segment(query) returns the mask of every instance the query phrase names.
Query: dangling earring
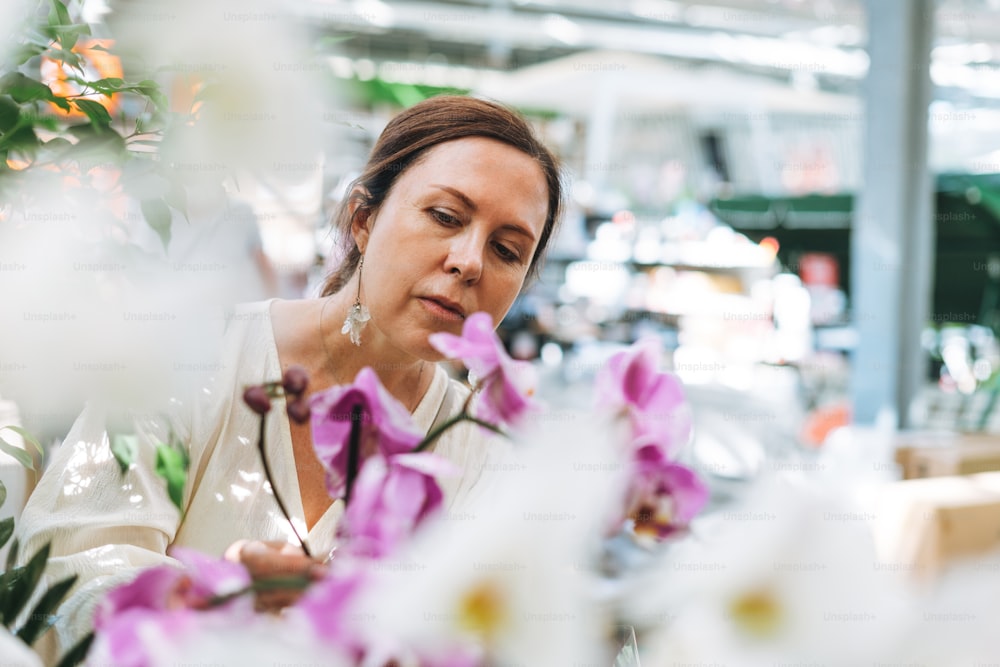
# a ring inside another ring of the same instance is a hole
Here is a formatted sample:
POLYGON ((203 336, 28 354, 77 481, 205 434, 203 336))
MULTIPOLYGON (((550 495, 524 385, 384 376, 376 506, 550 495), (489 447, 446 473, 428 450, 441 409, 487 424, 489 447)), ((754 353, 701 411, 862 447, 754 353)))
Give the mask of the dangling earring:
POLYGON ((349 334, 351 342, 359 347, 361 343, 360 335, 370 318, 370 313, 366 306, 362 304, 360 300, 361 282, 361 274, 364 256, 362 254, 358 268, 358 290, 355 302, 350 308, 341 330, 341 334, 349 334))

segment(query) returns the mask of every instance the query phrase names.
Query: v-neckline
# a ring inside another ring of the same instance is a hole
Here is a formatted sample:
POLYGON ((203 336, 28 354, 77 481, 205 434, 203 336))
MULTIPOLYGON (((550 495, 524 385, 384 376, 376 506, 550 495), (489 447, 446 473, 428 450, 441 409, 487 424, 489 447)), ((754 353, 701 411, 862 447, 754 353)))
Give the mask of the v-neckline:
MULTIPOLYGON (((295 524, 295 529, 315 556, 333 549, 336 525, 345 510, 342 499, 335 499, 312 526, 308 530, 292 439, 290 422, 285 410, 276 410, 271 415, 277 418, 269 429, 268 453, 292 462, 291 466, 280 468, 287 473, 271 483, 282 485, 281 493, 291 515, 289 519, 295 524), (281 442, 277 445, 273 444, 276 435, 281 442)), ((427 433, 433 423, 439 405, 443 399, 448 383, 447 373, 438 364, 434 364, 434 376, 412 415, 416 425, 422 433, 427 433)), ((279 298, 272 298, 266 302, 267 321, 269 329, 269 343, 265 377, 270 378, 280 378, 282 373, 281 360, 278 351, 272 316, 272 307, 279 298)))

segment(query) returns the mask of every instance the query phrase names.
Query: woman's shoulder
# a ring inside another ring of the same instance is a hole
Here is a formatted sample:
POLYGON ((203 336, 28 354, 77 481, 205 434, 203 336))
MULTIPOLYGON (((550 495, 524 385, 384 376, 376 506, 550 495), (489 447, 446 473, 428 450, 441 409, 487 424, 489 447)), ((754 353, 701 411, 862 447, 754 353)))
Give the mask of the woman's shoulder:
POLYGON ((262 325, 270 325, 272 308, 273 304, 280 300, 273 298, 265 300, 238 303, 225 313, 225 324, 227 332, 264 327, 262 325))
POLYGON ((284 348, 294 346, 296 334, 308 329, 307 325, 316 307, 317 299, 288 299, 272 298, 263 301, 245 302, 237 304, 227 313, 226 334, 230 344, 253 345, 253 341, 268 347, 273 345, 280 351, 284 348))

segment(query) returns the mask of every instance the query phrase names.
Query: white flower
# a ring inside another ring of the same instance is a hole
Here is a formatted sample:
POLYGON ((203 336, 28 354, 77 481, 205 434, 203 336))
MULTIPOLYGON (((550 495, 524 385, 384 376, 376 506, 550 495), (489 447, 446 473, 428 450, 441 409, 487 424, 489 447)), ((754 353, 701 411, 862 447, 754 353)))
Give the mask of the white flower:
POLYGON ((6 628, 0 625, 0 656, 4 667, 42 667, 43 663, 37 654, 22 641, 8 632, 6 628))
POLYGON ((419 656, 447 656, 452 650, 482 651, 491 664, 560 665, 589 664, 604 652, 602 626, 606 619, 599 618, 587 557, 603 524, 602 509, 609 507, 610 494, 617 488, 614 462, 608 458, 608 439, 579 413, 576 424, 535 421, 535 434, 525 439, 538 441, 538 448, 525 441, 515 443, 519 455, 484 471, 493 482, 492 492, 459 513, 460 521, 444 518, 429 526, 397 558, 374 564, 373 584, 360 601, 356 614, 367 621, 372 642, 390 636, 419 656))
POLYGON ((665 665, 674 662, 715 662, 752 667, 792 662, 802 664, 870 664, 897 654, 905 628, 911 623, 915 602, 895 577, 880 570, 873 548, 867 513, 840 501, 815 478, 806 486, 792 486, 773 480, 764 482, 750 502, 720 512, 695 526, 696 534, 708 531, 703 540, 675 545, 654 576, 636 584, 631 602, 638 623, 658 626, 653 644, 651 665, 665 665))
MULTIPOLYGON (((137 633, 142 639, 144 654, 149 660, 148 667, 175 667, 182 664, 214 665, 218 667, 273 667, 280 664, 296 664, 317 667, 347 667, 350 663, 327 645, 319 643, 305 625, 289 618, 260 614, 249 615, 220 612, 192 612, 183 623, 165 625, 152 620, 137 627, 137 633)), ((107 643, 98 638, 88 656, 87 665, 114 665, 107 643)))
POLYGON ((1000 651, 1000 609, 997 604, 1000 593, 1000 553, 995 551, 981 558, 970 559, 952 566, 936 580, 921 582, 922 599, 905 642, 906 652, 901 653, 899 660, 943 667, 960 667, 964 665, 988 665, 996 662, 1000 651))

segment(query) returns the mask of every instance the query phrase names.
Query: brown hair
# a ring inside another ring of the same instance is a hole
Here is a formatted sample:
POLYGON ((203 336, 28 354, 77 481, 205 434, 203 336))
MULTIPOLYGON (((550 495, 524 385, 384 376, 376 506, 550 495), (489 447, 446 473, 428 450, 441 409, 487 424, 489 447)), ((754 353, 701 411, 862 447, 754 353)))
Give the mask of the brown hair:
POLYGON ((340 234, 341 265, 327 276, 322 291, 323 297, 337 292, 349 281, 359 263, 360 253, 350 232, 355 215, 375 213, 385 200, 397 178, 431 148, 441 143, 466 137, 484 137, 496 139, 517 148, 536 160, 544 173, 548 191, 547 217, 528 271, 528 280, 537 276, 539 263, 557 222, 562 204, 562 187, 558 164, 551 152, 535 137, 529 124, 515 111, 495 102, 465 96, 443 95, 427 99, 403 111, 392 118, 379 137, 361 175, 350 185, 348 197, 343 200, 333 218, 333 224, 340 234), (355 201, 358 205, 352 216, 350 207, 355 201))

